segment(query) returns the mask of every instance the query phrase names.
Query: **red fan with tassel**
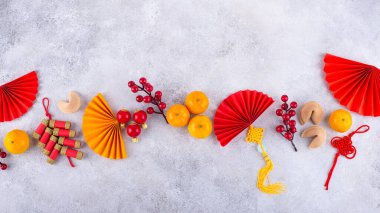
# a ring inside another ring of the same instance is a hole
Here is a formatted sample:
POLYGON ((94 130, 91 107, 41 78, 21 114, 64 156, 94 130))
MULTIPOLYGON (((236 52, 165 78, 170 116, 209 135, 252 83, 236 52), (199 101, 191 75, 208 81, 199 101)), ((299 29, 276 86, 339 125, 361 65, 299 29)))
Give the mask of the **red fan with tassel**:
POLYGON ((350 110, 365 116, 380 116, 380 70, 374 66, 338 57, 327 53, 324 58, 325 65, 323 70, 326 74, 326 80, 329 85, 330 90, 341 105, 345 106, 350 110))
POLYGON ((222 146, 226 146, 230 141, 247 128, 249 128, 247 133, 246 142, 251 143, 255 143, 257 144, 265 162, 265 166, 258 171, 257 180, 257 186, 260 191, 270 194, 280 194, 285 190, 282 183, 270 183, 268 175, 273 169, 273 163, 266 152, 263 145, 262 140, 264 133, 264 128, 259 128, 251 126, 251 125, 274 101, 272 98, 261 92, 248 90, 244 91, 240 91, 233 94, 228 97, 221 103, 216 112, 214 120, 214 131, 217 138, 222 146))
POLYGON ((0 86, 0 122, 11 121, 21 116, 26 113, 33 104, 36 98, 38 90, 38 81, 37 72, 33 71, 21 77, 10 82, 0 86))
POLYGON ((217 138, 222 146, 226 146, 229 142, 247 128, 275 101, 272 98, 261 92, 248 90, 240 91, 233 94, 228 97, 221 103, 216 112, 214 120, 214 131, 217 138))

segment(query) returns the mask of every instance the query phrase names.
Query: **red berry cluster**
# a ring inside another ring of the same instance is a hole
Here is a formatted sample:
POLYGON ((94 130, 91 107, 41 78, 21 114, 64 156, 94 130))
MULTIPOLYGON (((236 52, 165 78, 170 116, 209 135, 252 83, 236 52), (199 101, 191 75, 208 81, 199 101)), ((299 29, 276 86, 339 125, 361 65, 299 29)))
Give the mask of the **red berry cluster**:
POLYGON ((127 134, 132 138, 133 138, 133 142, 138 142, 137 136, 138 137, 141 133, 141 128, 145 129, 147 127, 146 123, 147 119, 147 114, 145 111, 141 110, 137 110, 133 115, 132 117, 131 113, 127 110, 123 109, 119 111, 118 112, 116 116, 118 121, 121 125, 121 126, 125 126, 127 123, 126 130, 127 134), (133 121, 130 120, 132 119, 133 121))
POLYGON ((141 102, 147 103, 147 104, 151 103, 157 107, 158 111, 157 111, 152 107, 148 107, 145 111, 149 114, 154 114, 152 113, 161 114, 164 118, 167 123, 168 123, 167 119, 165 115, 164 110, 166 107, 166 103, 161 101, 162 97, 162 92, 160 91, 156 91, 153 97, 153 90, 154 90, 153 86, 149 83, 148 83, 146 78, 145 77, 141 77, 138 82, 142 85, 137 85, 134 81, 130 81, 129 80, 128 85, 133 93, 138 93, 136 92, 142 91, 146 93, 146 95, 145 96, 139 95, 136 96, 136 101, 140 103, 141 102))
POLYGON ((283 103, 281 106, 281 108, 276 110, 276 114, 277 116, 281 116, 283 121, 283 125, 279 125, 276 127, 276 131, 281 134, 284 138, 291 142, 292 146, 293 146, 295 151, 297 151, 297 149, 294 143, 293 144, 294 135, 297 131, 296 126, 297 123, 296 120, 292 119, 296 114, 297 102, 291 102, 289 107, 287 103, 288 99, 288 95, 283 95, 282 97, 281 95, 281 100, 283 103))
MULTIPOLYGON (((6 158, 7 157, 7 153, 5 152, 0 148, 0 158, 6 158)), ((6 165, 8 164, 2 163, 0 161, 0 166, 1 170, 6 170, 8 166, 6 165)))

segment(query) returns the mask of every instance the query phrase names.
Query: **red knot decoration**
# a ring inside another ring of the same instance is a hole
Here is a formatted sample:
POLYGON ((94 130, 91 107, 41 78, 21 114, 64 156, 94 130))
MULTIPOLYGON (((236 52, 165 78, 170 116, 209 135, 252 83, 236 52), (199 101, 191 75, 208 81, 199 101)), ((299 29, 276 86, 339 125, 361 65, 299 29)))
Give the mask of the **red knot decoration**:
POLYGON ((337 149, 337 153, 335 155, 334 161, 332 166, 328 174, 328 176, 324 186, 325 186, 326 190, 328 190, 329 183, 333 172, 337 162, 339 156, 341 155, 347 158, 348 159, 353 159, 356 155, 356 148, 352 145, 352 141, 351 139, 354 134, 359 133, 364 133, 368 131, 369 131, 370 127, 367 125, 362 125, 357 129, 349 134, 348 136, 341 137, 335 136, 337 137, 332 138, 330 142, 333 147, 337 149))

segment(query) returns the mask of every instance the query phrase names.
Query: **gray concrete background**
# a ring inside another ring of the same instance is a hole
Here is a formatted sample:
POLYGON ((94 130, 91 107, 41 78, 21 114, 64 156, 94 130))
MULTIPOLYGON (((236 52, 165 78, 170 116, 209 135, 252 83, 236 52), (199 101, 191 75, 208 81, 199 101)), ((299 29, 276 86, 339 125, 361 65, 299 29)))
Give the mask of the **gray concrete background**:
MULTIPOLYGON (((156 88, 162 89, 167 105, 183 101, 187 93, 193 90, 201 90, 208 94, 211 104, 206 114, 212 117, 218 105, 227 95, 241 89, 256 89, 269 94, 277 100, 284 92, 301 104, 311 100, 320 102, 327 114, 340 107, 327 89, 322 71, 322 56, 326 52, 380 66, 380 2, 375 0, 355 1, 349 0, 327 1, 265 1, 247 0, 225 1, 132 0, 128 1, 19 1, 1 0, 0 5, 0 85, 32 70, 38 70, 40 89, 37 102, 26 115, 10 123, 0 123, 0 140, 12 129, 17 128, 32 132, 43 116, 41 100, 45 95, 52 100, 51 111, 55 118, 75 122, 75 130, 80 130, 84 106, 80 112, 70 115, 60 114, 56 104, 58 100, 64 99, 70 90, 78 90, 86 103, 99 92, 103 92, 115 112, 124 106, 132 110, 143 106, 134 101, 135 96, 128 90, 127 81, 145 75, 156 88)), ((87 155, 83 161, 75 161, 77 168, 71 169, 63 157, 53 166, 47 164, 39 149, 34 145, 26 154, 6 158, 10 170, 0 173, 0 212, 346 212, 379 212, 380 204, 379 119, 354 115, 354 128, 364 123, 372 126, 370 133, 355 136, 354 143, 359 153, 354 160, 340 158, 331 181, 330 191, 326 192, 323 185, 336 151, 328 144, 316 150, 307 149, 308 141, 296 136, 295 142, 300 151, 296 153, 274 130, 279 121, 273 112, 280 103, 276 102, 255 124, 266 128, 264 142, 275 164, 275 170, 270 174, 271 180, 284 182, 287 192, 277 196, 262 194, 256 188, 256 175, 263 162, 254 145, 244 143, 243 135, 222 149, 213 135, 208 140, 196 140, 190 137, 186 129, 176 129, 166 125, 159 116, 149 118, 149 129, 142 134, 140 143, 126 142, 129 159, 114 161, 99 157, 86 146, 81 149, 87 155)), ((328 130, 329 138, 335 136, 325 120, 322 125, 328 130)))

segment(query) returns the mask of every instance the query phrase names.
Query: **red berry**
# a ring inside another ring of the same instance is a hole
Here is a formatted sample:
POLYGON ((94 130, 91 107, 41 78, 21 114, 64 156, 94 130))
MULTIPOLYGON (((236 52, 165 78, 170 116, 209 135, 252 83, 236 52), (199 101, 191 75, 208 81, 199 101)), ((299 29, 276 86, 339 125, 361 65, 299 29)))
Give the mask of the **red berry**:
POLYGON ((145 104, 146 103, 150 103, 152 100, 150 96, 145 96, 144 99, 145 104))
POLYGON ((288 104, 284 103, 281 105, 281 107, 283 110, 287 110, 288 108, 288 104))
POLYGON ((1 170, 6 170, 7 169, 7 165, 5 164, 1 164, 1 170))
POLYGON ((130 124, 126 127, 126 131, 129 136, 133 138, 135 138, 139 136, 141 132, 141 127, 137 124, 130 124))
POLYGON ((283 114, 282 117, 284 121, 287 120, 291 119, 289 118, 291 117, 287 114, 283 114))
POLYGON ((290 105, 290 107, 294 109, 297 108, 298 105, 297 102, 291 102, 290 105))
POLYGON ((163 110, 166 108, 166 103, 165 102, 161 102, 159 105, 159 107, 162 111, 163 110))
POLYGON ((146 111, 147 111, 148 114, 153 114, 154 112, 154 108, 152 107, 148 107, 146 111))
POLYGON ((128 87, 130 87, 130 88, 134 86, 135 86, 135 82, 133 81, 129 81, 128 83, 128 87))
POLYGON ((136 85, 131 87, 131 91, 134 93, 136 93, 140 90, 139 89, 136 85))
POLYGON ((136 101, 138 102, 142 102, 143 100, 143 96, 139 95, 137 96, 136 97, 136 101))
POLYGON ((296 121, 294 120, 290 120, 289 123, 290 126, 292 127, 296 126, 296 121))
POLYGON ((294 134, 294 133, 298 132, 297 131, 296 127, 291 127, 289 131, 294 134))
POLYGON ((141 110, 136 112, 135 112, 133 116, 133 120, 137 123, 139 124, 143 124, 146 123, 147 119, 147 113, 145 111, 141 110))
POLYGON ((277 109, 276 112, 277 117, 278 116, 282 116, 283 112, 282 109, 277 109))
POLYGON ((153 90, 153 86, 151 84, 147 83, 145 86, 145 88, 148 92, 152 92, 153 90))
POLYGON ((0 152, 0 157, 2 158, 6 158, 7 156, 6 152, 0 152))
POLYGON ((160 102, 161 101, 161 97, 157 96, 155 96, 154 99, 156 102, 160 102))
POLYGON ((140 84, 145 85, 147 83, 147 79, 145 77, 141 77, 139 80, 140 84))
POLYGON ((283 95, 282 94, 281 99, 283 102, 287 102, 288 100, 288 96, 287 95, 283 95))
POLYGON ((276 128, 276 132, 280 133, 284 131, 285 129, 283 125, 278 125, 276 128))
POLYGON ((284 137, 289 140, 292 140, 293 137, 291 133, 287 132, 284 134, 284 137))
POLYGON ((131 117, 131 115, 129 111, 125 109, 121 109, 123 110, 119 110, 116 116, 119 123, 124 124, 128 122, 129 122, 129 121, 131 117))
POLYGON ((162 92, 160 91, 156 91, 155 94, 156 97, 162 97, 162 92))
POLYGON ((296 114, 295 110, 289 110, 288 114, 292 117, 296 115, 296 114))

